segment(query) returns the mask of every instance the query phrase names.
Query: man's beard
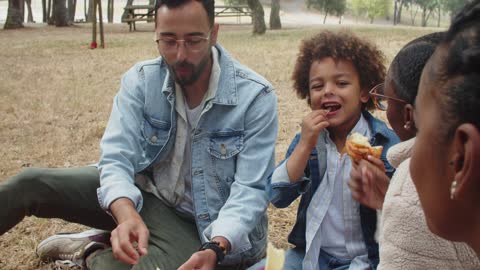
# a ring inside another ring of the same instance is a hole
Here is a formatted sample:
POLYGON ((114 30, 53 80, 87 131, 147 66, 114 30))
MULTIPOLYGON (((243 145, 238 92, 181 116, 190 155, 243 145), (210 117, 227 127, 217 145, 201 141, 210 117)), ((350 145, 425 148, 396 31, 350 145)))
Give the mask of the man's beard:
POLYGON ((170 72, 174 76, 176 83, 183 87, 192 85, 197 81, 207 66, 210 56, 208 55, 202 59, 200 63, 196 66, 189 62, 185 61, 181 62, 177 62, 170 66, 169 67, 170 72), (177 72, 178 69, 188 70, 187 75, 179 75, 177 72))

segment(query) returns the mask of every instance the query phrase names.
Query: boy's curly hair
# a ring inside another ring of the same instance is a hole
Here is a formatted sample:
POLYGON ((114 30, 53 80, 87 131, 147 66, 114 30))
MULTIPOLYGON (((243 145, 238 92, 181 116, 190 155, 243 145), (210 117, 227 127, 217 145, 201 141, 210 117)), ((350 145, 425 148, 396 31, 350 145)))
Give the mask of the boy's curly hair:
MULTIPOLYGON (((313 62, 327 57, 331 57, 337 60, 343 60, 350 61, 354 66, 358 73, 360 81, 360 86, 362 90, 366 89, 368 91, 376 85, 383 82, 385 77, 384 55, 376 46, 369 42, 361 39, 347 31, 343 31, 336 33, 329 31, 324 31, 316 35, 303 41, 301 45, 292 78, 294 82, 294 89, 299 97, 303 99, 307 98, 307 102, 310 106, 309 79, 310 68, 313 62)), ((373 101, 370 99, 363 109, 369 110, 374 109, 373 101)))

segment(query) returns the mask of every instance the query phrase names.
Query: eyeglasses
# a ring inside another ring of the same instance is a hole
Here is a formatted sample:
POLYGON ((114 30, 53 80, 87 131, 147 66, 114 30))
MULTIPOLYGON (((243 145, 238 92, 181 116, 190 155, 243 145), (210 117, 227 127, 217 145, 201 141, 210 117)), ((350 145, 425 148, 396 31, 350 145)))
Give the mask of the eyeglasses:
POLYGON ((196 36, 189 36, 184 39, 178 39, 171 37, 167 36, 163 36, 156 39, 159 49, 164 53, 168 54, 169 53, 173 53, 177 51, 179 47, 181 42, 183 42, 185 49, 191 52, 198 52, 203 50, 206 46, 207 42, 210 38, 211 31, 207 32, 207 37, 195 35, 196 36))
POLYGON ((388 107, 388 100, 392 100, 403 104, 407 104, 409 103, 405 101, 397 98, 384 95, 384 84, 382 83, 373 87, 369 92, 369 93, 372 98, 373 102, 375 106, 378 110, 386 111, 388 107))

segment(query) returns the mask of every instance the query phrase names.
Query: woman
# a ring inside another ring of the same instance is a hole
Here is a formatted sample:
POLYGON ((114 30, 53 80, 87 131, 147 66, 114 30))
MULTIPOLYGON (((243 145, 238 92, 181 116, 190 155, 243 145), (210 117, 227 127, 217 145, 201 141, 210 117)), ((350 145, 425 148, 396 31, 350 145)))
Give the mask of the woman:
POLYGON ((469 4, 458 14, 454 17, 445 38, 438 47, 423 71, 415 107, 415 121, 418 128, 417 136, 410 165, 411 174, 420 198, 428 226, 432 232, 448 240, 465 242, 473 248, 478 256, 480 252, 480 66, 480 1, 476 0, 469 4))
POLYGON ((389 162, 397 169, 389 185, 389 179, 383 171, 380 160, 373 158, 369 159, 370 163, 365 161, 360 162, 351 173, 350 186, 352 190, 352 195, 363 204, 378 209, 383 209, 380 230, 380 263, 377 269, 480 269, 480 263, 473 252, 467 245, 444 240, 434 235, 428 230, 418 196, 409 173, 409 163, 415 135, 417 131, 413 115, 413 105, 416 96, 422 70, 443 36, 443 33, 434 33, 416 39, 405 45, 393 60, 388 72, 385 84, 374 88, 371 92, 372 97, 380 110, 385 110, 390 124, 402 141, 389 150, 387 155, 389 162))

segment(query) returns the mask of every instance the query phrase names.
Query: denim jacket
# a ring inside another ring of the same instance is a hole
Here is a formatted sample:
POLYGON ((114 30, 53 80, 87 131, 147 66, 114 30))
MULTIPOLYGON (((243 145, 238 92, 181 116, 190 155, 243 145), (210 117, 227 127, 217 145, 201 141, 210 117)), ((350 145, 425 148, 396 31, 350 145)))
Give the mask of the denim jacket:
MULTIPOLYGON (((260 258, 265 252, 267 232, 267 214, 268 198, 266 192, 267 177, 274 170, 274 149, 278 126, 276 98, 273 88, 269 82, 235 60, 221 46, 215 45, 219 53, 220 77, 215 97, 206 103, 196 129, 192 131, 192 191, 195 219, 201 241, 203 242, 218 234, 230 240, 232 247, 231 253, 224 260, 223 264, 235 264, 260 258)), ((101 158, 99 164, 101 186, 97 191, 100 204, 106 211, 114 200, 123 197, 131 199, 139 212, 143 202, 140 190, 135 184, 135 175, 147 172, 152 165, 164 159, 173 146, 176 133, 175 84, 164 61, 160 58, 139 63, 132 68, 123 76, 120 92, 115 96, 110 118, 101 142, 101 158)))
MULTIPOLYGON (((325 144, 321 144, 312 150, 307 166, 304 171, 305 175, 304 180, 294 183, 279 183, 271 184, 271 175, 270 175, 267 190, 269 198, 273 205, 279 208, 284 208, 290 205, 298 196, 302 195, 298 209, 296 222, 287 240, 299 248, 306 248, 306 217, 307 209, 311 200, 324 176, 326 170, 327 152, 325 144)), ((367 121, 372 132, 371 145, 376 146, 381 144, 384 148, 381 158, 385 166, 387 175, 390 177, 394 174, 394 169, 388 162, 386 158, 387 149, 399 142, 399 140, 395 133, 385 125, 385 123, 375 118, 368 112, 364 110, 363 115, 367 121)), ((379 260, 378 243, 375 241, 374 236, 376 229, 377 220, 376 211, 360 204, 360 215, 363 237, 367 248, 368 256, 371 265, 375 268, 378 264, 379 260)), ((286 155, 286 159, 281 162, 279 166, 290 156, 300 139, 300 134, 297 134, 288 148, 286 155)), ((321 132, 319 136, 325 136, 326 132, 321 132)), ((318 140, 323 142, 326 140, 318 140)))

